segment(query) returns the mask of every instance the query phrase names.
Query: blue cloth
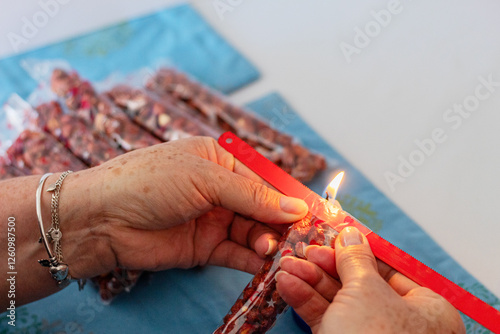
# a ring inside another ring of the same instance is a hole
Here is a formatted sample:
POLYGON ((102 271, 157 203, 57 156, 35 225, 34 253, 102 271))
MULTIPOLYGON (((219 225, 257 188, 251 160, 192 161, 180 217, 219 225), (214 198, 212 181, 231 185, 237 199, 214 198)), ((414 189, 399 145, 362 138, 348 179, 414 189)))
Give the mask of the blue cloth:
MULTIPOLYGON (((155 273, 141 279, 131 292, 120 295, 108 306, 102 305, 95 290, 88 286, 83 292, 78 292, 76 286, 71 286, 56 294, 18 309, 17 333, 56 333, 64 330, 68 333, 211 333, 219 324, 252 276, 248 274, 220 267, 206 267, 187 270, 172 270, 155 273)), ((338 198, 345 208, 382 236, 495 307, 500 309, 500 301, 452 259, 414 222, 383 195, 362 175, 310 128, 277 93, 271 93, 247 106, 267 120, 283 119, 282 123, 272 122, 282 131, 295 135, 305 146, 326 156, 329 168, 307 185, 320 194, 338 169, 344 169, 348 176, 343 184, 338 198)), ((290 311, 279 318, 277 324, 269 333, 284 333, 299 334, 304 332, 297 324, 290 311)), ((464 316, 468 333, 489 333, 485 329, 464 316)), ((0 333, 16 333, 15 331, 2 328, 0 333)))
POLYGON ((145 67, 153 67, 160 64, 171 65, 190 74, 197 79, 222 92, 228 93, 258 78, 259 74, 255 67, 251 64, 208 25, 204 19, 189 5, 181 5, 146 16, 128 21, 85 35, 25 53, 13 56, 0 60, 0 105, 4 103, 10 94, 16 93, 25 99, 33 90, 37 84, 22 67, 21 62, 25 60, 63 59, 70 63, 77 71, 84 74, 86 78, 94 82, 100 81, 116 71, 126 73, 145 67))

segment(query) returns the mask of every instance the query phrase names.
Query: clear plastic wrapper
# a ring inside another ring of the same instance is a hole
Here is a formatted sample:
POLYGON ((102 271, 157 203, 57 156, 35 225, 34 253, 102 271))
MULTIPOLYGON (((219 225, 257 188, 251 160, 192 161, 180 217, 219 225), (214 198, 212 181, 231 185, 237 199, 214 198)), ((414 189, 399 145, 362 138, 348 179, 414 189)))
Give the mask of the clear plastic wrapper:
POLYGON ((2 131, 2 142, 9 146, 4 149, 4 162, 9 162, 10 167, 10 172, 14 176, 34 174, 41 174, 49 172, 57 172, 67 170, 80 170, 88 167, 52 136, 33 125, 32 120, 36 118, 36 114, 29 104, 16 95, 12 95, 2 109, 6 116, 5 122, 0 126, 9 128, 2 131))
POLYGON ((40 105, 35 108, 39 115, 36 121, 38 126, 54 136, 61 142, 75 155, 91 167, 96 166, 125 152, 115 145, 112 145, 109 139, 101 134, 93 131, 92 126, 76 115, 64 113, 59 103, 55 101, 51 101, 40 105))
POLYGON ((157 136, 165 141, 169 141, 194 136, 206 136, 217 137, 219 133, 179 111, 174 105, 163 102, 143 90, 124 85, 118 85, 105 93, 115 104, 123 109, 135 122, 148 129, 157 136))
POLYGON ((133 270, 127 270, 120 268, 115 268, 114 270, 108 273, 92 278, 92 282, 98 287, 101 300, 105 303, 108 304, 118 295, 124 292, 129 292, 135 285, 143 273, 143 271, 133 270))
POLYGON ((59 172, 67 170, 71 170, 75 171, 88 168, 83 163, 52 136, 43 132, 38 132, 29 130, 25 130, 19 136, 13 144, 7 151, 7 155, 14 164, 16 166, 29 168, 31 174, 41 174, 49 172, 59 172))
POLYGON ((10 122, 8 117, 6 107, 0 109, 0 180, 2 180, 18 176, 29 175, 29 170, 23 166, 20 168, 16 166, 13 163, 7 155, 7 150, 17 138, 17 137, 22 129, 16 129, 14 125, 10 122))
POLYGON ((25 168, 21 169, 20 169, 11 164, 9 160, 4 157, 0 156, 0 181, 3 180, 15 177, 29 175, 29 170, 28 172, 25 168))
POLYGON ((237 334, 266 333, 275 323, 279 315, 285 311, 287 306, 280 296, 276 289, 275 275, 280 270, 279 261, 283 256, 293 256, 304 259, 305 248, 309 245, 324 245, 333 246, 339 230, 353 222, 354 218, 338 206, 331 204, 325 200, 318 204, 316 209, 322 211, 321 219, 310 213, 304 218, 291 226, 279 241, 277 251, 272 258, 265 263, 244 290, 223 320, 223 324, 212 333, 217 334, 237 334))
POLYGON ((309 181, 319 171, 323 170, 326 166, 325 160, 321 155, 315 154, 299 144, 295 143, 292 137, 273 128, 255 115, 228 102, 225 98, 182 73, 172 69, 163 68, 157 71, 146 83, 146 88, 159 96, 164 100, 176 100, 178 105, 182 103, 186 105, 183 110, 192 114, 196 114, 198 118, 215 129, 220 129, 221 133, 225 131, 232 131, 262 154, 293 176, 303 182, 309 181))
POLYGON ((97 110, 97 97, 91 83, 87 81, 81 80, 77 72, 73 71, 69 72, 62 69, 57 68, 54 69, 50 78, 50 85, 51 89, 57 96, 62 98, 67 110, 72 111, 85 120, 90 124, 92 124, 96 116, 97 110))
POLYGON ((95 130, 112 138, 123 150, 128 151, 146 147, 160 143, 161 141, 149 132, 132 121, 121 109, 116 107, 105 95, 98 94, 90 82, 81 79, 77 72, 72 71, 70 72, 57 68, 52 72, 51 81, 51 85, 52 91, 58 95, 62 100, 67 109, 84 119, 90 124, 92 124, 95 130))

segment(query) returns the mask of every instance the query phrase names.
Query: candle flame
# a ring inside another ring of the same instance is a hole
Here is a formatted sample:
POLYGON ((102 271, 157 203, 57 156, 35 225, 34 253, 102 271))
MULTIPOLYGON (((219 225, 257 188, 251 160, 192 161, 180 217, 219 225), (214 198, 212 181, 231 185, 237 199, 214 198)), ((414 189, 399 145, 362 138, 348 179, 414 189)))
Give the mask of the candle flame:
POLYGON ((335 177, 330 183, 327 188, 327 192, 328 200, 332 202, 335 201, 335 198, 341 182, 344 175, 344 171, 343 171, 339 173, 335 176, 335 177))

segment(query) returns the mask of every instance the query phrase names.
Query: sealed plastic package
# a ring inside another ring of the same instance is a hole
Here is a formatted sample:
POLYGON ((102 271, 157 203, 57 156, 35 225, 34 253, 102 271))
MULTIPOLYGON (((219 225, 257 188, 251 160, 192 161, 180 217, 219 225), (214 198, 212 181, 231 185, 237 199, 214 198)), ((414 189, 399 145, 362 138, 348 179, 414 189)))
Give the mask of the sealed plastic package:
POLYGON ((35 174, 41 174, 49 172, 57 172, 63 170, 81 170, 87 168, 85 164, 68 150, 66 147, 50 134, 45 132, 35 124, 38 117, 33 108, 17 95, 12 95, 3 107, 2 111, 6 116, 6 122, 1 124, 9 129, 2 129, 2 143, 6 146, 3 161, 9 161, 11 176, 17 176, 35 174))
POLYGON ((99 94, 95 89, 91 83, 81 78, 77 72, 73 71, 66 71, 62 69, 54 69, 51 78, 51 90, 61 99, 64 106, 70 111, 74 113, 83 119, 92 126, 94 130, 114 140, 123 150, 128 151, 146 147, 160 143, 161 140, 148 131, 137 124, 125 113, 115 105, 103 94, 99 94))
POLYGON ((261 119, 254 114, 234 105, 221 95, 175 69, 161 68, 146 82, 146 88, 165 100, 172 101, 178 105, 184 105, 183 109, 187 110, 199 120, 215 129, 219 129, 219 135, 226 131, 231 131, 244 140, 260 153, 297 179, 303 182, 311 180, 315 174, 326 167, 325 159, 321 156, 312 152, 295 141, 293 137, 274 128, 267 122, 261 119))
POLYGON ((324 200, 317 202, 315 208, 309 208, 318 215, 309 214, 301 220, 292 225, 279 241, 278 248, 275 254, 261 268, 244 290, 223 320, 223 324, 213 334, 265 333, 274 325, 279 315, 285 311, 287 306, 280 296, 276 289, 275 275, 280 270, 279 261, 283 256, 294 256, 300 258, 305 258, 305 248, 309 245, 325 245, 333 247, 335 239, 341 229, 355 221, 353 217, 337 205, 324 200))

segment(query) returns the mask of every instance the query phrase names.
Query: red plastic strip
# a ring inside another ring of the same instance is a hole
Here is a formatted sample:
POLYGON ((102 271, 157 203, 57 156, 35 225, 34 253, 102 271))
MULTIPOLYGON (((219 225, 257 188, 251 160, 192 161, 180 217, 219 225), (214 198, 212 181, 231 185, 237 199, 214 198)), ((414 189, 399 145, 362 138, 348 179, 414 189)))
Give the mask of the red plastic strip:
POLYGON ((270 161, 234 134, 230 132, 225 132, 219 138, 219 144, 231 153, 239 160, 259 175, 264 175, 273 181, 273 186, 284 194, 288 193, 292 193, 296 194, 296 197, 303 199, 310 198, 311 193, 315 193, 299 182, 289 182, 290 175, 270 161))
MULTIPOLYGON (((376 234, 367 230, 365 226, 354 219, 348 223, 360 227, 366 235, 375 256, 418 284, 428 288, 439 294, 449 301, 453 306, 485 327, 496 333, 500 333, 500 312, 446 278, 440 274, 376 234)), ((219 144, 232 154, 240 161, 284 194, 290 196, 304 199, 311 209, 318 206, 314 205, 320 201, 321 197, 299 182, 259 153, 232 133, 226 132, 219 137, 219 144)))

